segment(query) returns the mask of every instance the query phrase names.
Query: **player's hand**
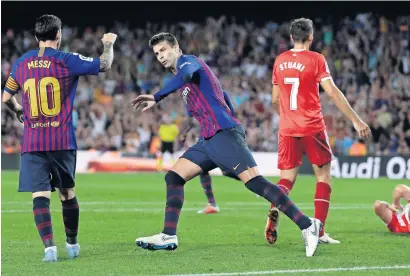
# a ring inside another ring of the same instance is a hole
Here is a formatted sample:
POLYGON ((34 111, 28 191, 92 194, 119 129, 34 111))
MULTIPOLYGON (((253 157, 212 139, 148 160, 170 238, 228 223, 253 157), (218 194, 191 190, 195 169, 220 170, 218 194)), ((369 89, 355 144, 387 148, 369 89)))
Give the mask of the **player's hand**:
POLYGON ((399 203, 397 204, 394 203, 391 205, 394 210, 396 211, 394 212, 399 212, 403 211, 404 207, 399 203))
POLYGON ((361 121, 353 122, 353 125, 355 129, 358 133, 360 138, 361 138, 366 141, 370 139, 372 136, 371 130, 367 124, 360 120, 361 121))
POLYGON ((187 134, 185 133, 180 135, 179 134, 178 141, 181 143, 179 144, 184 144, 186 140, 187 136, 187 134))
POLYGON ((106 42, 114 44, 117 38, 117 35, 113 33, 107 33, 105 34, 104 35, 102 39, 101 39, 103 43, 107 43, 106 42))
POLYGON ((20 107, 16 108, 15 113, 18 120, 22 123, 24 122, 23 111, 23 110, 22 106, 18 106, 20 107))
POLYGON ((142 109, 142 113, 143 112, 153 107, 156 103, 155 99, 153 95, 141 95, 132 101, 133 108, 138 111, 142 109))

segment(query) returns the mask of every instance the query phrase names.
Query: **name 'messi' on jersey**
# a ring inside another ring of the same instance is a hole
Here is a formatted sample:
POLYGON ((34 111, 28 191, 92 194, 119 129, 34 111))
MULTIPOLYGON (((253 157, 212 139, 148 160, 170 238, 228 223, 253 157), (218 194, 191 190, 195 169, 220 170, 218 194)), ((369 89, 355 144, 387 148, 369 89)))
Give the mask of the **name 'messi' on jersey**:
POLYGON ((306 67, 302 64, 298 62, 282 62, 284 63, 280 63, 279 66, 280 71, 282 71, 288 69, 295 69, 300 71, 302 73, 305 68, 306 67))

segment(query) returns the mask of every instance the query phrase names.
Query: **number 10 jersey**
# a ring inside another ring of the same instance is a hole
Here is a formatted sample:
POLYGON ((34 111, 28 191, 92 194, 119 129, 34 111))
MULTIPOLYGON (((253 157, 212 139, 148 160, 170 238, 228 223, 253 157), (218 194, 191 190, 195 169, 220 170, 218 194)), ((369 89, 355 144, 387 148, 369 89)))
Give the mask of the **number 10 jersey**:
POLYGON ((47 47, 29 51, 14 62, 10 75, 3 90, 13 95, 22 90, 22 102, 24 117, 24 127, 21 152, 51 151, 64 150, 77 150, 75 132, 72 119, 73 104, 80 75, 97 75, 100 68, 100 59, 87 57, 74 53, 67 53, 56 50, 52 48, 47 47))

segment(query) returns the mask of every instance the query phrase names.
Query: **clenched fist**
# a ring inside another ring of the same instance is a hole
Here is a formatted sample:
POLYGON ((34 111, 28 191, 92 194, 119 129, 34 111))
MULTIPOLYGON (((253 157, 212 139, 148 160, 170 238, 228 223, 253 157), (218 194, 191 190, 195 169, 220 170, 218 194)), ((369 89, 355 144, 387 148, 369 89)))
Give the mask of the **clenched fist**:
POLYGON ((117 36, 116 34, 112 33, 107 33, 103 35, 102 41, 103 43, 107 43, 106 42, 114 44, 116 40, 117 36))

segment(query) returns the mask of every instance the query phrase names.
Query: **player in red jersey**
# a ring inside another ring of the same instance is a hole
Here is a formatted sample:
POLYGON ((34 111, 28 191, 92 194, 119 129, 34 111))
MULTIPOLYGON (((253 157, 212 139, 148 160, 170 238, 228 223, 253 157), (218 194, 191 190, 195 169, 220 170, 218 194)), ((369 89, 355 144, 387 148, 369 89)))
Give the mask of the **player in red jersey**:
MULTIPOLYGON (((315 198, 314 202, 315 208, 315 217, 325 225, 329 207, 331 190, 330 179, 330 163, 333 157, 329 144, 321 108, 319 93, 319 82, 334 103, 350 120, 361 138, 366 139, 371 138, 371 132, 367 124, 363 122, 351 107, 342 93, 336 86, 333 81, 324 56, 318 53, 309 50, 313 37, 313 22, 309 19, 302 18, 293 21, 290 28, 291 38, 294 44, 294 48, 281 54, 276 58, 273 70, 273 80, 272 101, 277 111, 280 115, 279 128, 278 167, 281 171, 278 185, 287 194, 291 191, 297 176, 299 167, 302 163, 302 155, 305 153, 312 164, 317 181, 315 198)), ((275 243, 277 238, 278 214, 277 208, 272 204, 265 230, 265 237, 269 243, 275 243)), ((324 231, 324 226, 320 233, 320 243, 340 243, 332 239, 324 231)))
POLYGON ((76 153, 77 147, 72 115, 73 106, 79 77, 83 75, 96 75, 100 72, 105 72, 109 70, 113 61, 113 46, 117 35, 109 33, 103 36, 104 53, 98 58, 85 57, 78 54, 59 51, 62 37, 61 26, 61 21, 57 16, 45 14, 37 19, 34 30, 36 39, 39 43, 39 48, 30 50, 15 61, 5 86, 3 96, 3 101, 17 116, 24 125, 20 163, 19 192, 32 192, 34 220, 39 234, 45 248, 43 262, 57 262, 57 249, 54 238, 50 209, 50 199, 52 191, 59 190, 59 196, 62 203, 62 211, 66 235, 66 250, 70 259, 79 256, 80 246, 77 240, 79 217, 79 206, 75 192, 75 185, 76 153), (22 105, 18 103, 14 96, 21 91, 22 105))
POLYGON ((380 217, 382 221, 386 224, 389 230, 393 233, 403 233, 410 234, 410 187, 403 184, 399 184, 393 192, 393 202, 392 204, 382 201, 377 200, 374 204, 374 211, 376 215, 380 217), (404 208, 400 203, 401 198, 407 201, 407 204, 404 208))

